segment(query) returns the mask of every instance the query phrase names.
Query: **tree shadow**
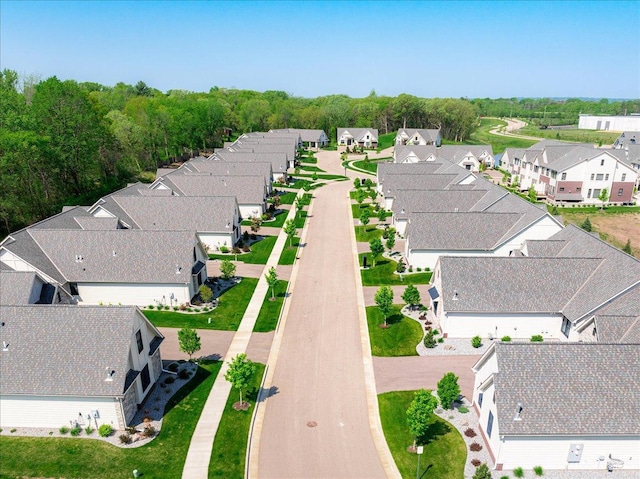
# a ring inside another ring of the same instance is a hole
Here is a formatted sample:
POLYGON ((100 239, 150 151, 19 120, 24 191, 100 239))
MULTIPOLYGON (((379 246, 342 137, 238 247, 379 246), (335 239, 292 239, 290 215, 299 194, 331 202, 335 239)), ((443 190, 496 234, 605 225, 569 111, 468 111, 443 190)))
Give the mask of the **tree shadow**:
POLYGON ((276 386, 272 386, 269 388, 264 388, 260 387, 258 392, 257 397, 259 400, 259 402, 263 402, 267 399, 279 393, 279 388, 276 386))
POLYGON ((404 316, 399 312, 396 312, 387 318, 387 323, 388 325, 392 325, 400 323, 404 316))
MULTIPOLYGON (((211 372, 199 366, 194 376, 190 381, 176 392, 168 401, 165 407, 164 414, 165 416, 176 406, 182 402, 185 398, 211 375, 211 372)), ((216 362, 214 361, 204 360, 205 364, 216 362)))
POLYGON ((212 362, 217 362, 223 359, 221 355, 217 353, 213 353, 213 354, 208 355, 200 358, 200 362, 204 364, 208 364, 212 362))
POLYGON ((453 430, 448 424, 443 421, 434 421, 428 425, 427 431, 423 435, 418 438, 417 443, 421 445, 428 445, 433 442, 436 441, 439 436, 443 436, 447 434, 453 430))

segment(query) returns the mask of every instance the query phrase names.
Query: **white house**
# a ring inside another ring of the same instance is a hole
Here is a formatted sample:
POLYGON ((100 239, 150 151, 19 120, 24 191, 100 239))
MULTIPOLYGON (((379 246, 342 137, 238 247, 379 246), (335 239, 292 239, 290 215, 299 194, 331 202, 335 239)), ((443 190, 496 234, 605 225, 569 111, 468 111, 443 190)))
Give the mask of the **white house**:
POLYGON ((88 230, 63 230, 32 227, 9 235, 0 245, 0 261, 17 271, 34 271, 47 282, 58 284, 80 304, 173 305, 190 302, 207 278, 206 262, 208 258, 205 250, 194 232, 176 231, 148 231, 128 229, 88 230))
POLYGON ((360 146, 366 148, 376 148, 378 144, 378 130, 371 128, 337 128, 337 142, 339 146, 360 146))
POLYGON ((299 134, 303 146, 312 149, 316 149, 316 150, 329 144, 329 140, 325 132, 319 129, 301 129, 290 128, 286 129, 273 129, 268 133, 290 133, 299 134))
POLYGON ((398 130, 395 139, 395 144, 410 145, 431 145, 440 146, 442 141, 440 129, 412 129, 402 128, 398 130))
POLYGON ((167 231, 183 231, 195 233, 208 251, 217 251, 221 246, 232 247, 240 238, 240 210, 234 196, 202 196, 141 196, 115 194, 100 199, 88 211, 96 217, 116 217, 123 226, 132 229, 167 231))
POLYGON ((437 147, 433 144, 426 144, 406 145, 398 142, 394 148, 394 163, 416 163, 446 160, 451 163, 456 164, 465 169, 477 173, 480 169, 481 165, 488 167, 494 166, 494 157, 491 145, 448 145, 437 147))
POLYGON ((507 149, 501 160, 502 165, 512 174, 512 181, 516 181, 522 191, 533 187, 539 196, 543 196, 556 203, 602 204, 598 198, 603 190, 608 190, 607 203, 626 204, 633 201, 633 192, 639 173, 631 165, 619 159, 615 150, 603 150, 583 145, 560 145, 547 142, 541 142, 525 150, 507 149))
POLYGON ((546 474, 554 478, 552 470, 640 470, 640 424, 637 407, 640 397, 640 344, 556 343, 512 343, 496 342, 473 367, 475 378, 473 397, 474 409, 478 415, 481 432, 497 470, 542 466, 546 474))
POLYGON ((130 422, 162 371, 160 348, 163 336, 136 307, 108 307, 61 305, 37 305, 4 306, 0 307, 1 318, 0 337, 3 347, 0 354, 0 428, 23 427, 56 429, 62 427, 111 425, 116 429, 124 429, 130 422))

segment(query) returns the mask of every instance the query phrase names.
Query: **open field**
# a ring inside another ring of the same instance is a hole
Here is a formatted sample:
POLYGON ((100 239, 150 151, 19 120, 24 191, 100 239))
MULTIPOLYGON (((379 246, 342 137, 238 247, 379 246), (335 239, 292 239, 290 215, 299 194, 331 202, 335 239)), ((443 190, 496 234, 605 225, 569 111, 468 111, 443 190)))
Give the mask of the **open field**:
POLYGON ((626 244, 627 240, 631 240, 632 249, 634 256, 640 257, 640 207, 610 207, 603 210, 596 208, 558 208, 558 214, 561 215, 564 222, 579 225, 588 217, 592 225, 594 231, 598 232, 602 239, 621 249, 626 244))
POLYGON ((570 129, 542 129, 537 125, 530 124, 518 130, 516 130, 512 133, 538 137, 545 139, 560 140, 574 142, 598 144, 610 145, 617 139, 620 133, 604 131, 588 130, 574 128, 570 129))

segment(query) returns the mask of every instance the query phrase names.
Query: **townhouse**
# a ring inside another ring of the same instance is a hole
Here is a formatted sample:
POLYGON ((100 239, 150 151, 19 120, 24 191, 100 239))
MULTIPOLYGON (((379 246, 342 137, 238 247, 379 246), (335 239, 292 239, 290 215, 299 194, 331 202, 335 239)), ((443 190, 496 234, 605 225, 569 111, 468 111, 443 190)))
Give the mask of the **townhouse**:
POLYGON ((394 148, 393 158, 395 163, 415 163, 446 160, 452 163, 460 166, 475 173, 479 172, 481 168, 494 166, 494 157, 491 145, 448 145, 437 147, 434 145, 409 145, 397 144, 394 148))
POLYGON ((412 129, 402 128, 398 130, 395 139, 395 145, 430 145, 441 146, 442 139, 440 129, 412 129))
POLYGON ((318 129, 301 129, 290 128, 286 129, 273 129, 268 132, 271 133, 291 133, 299 135, 303 147, 317 150, 322 147, 328 146, 329 140, 324 130, 318 129))
POLYGON ((378 144, 378 130, 373 128, 337 128, 337 142, 339 146, 357 146, 365 148, 377 148, 378 144))

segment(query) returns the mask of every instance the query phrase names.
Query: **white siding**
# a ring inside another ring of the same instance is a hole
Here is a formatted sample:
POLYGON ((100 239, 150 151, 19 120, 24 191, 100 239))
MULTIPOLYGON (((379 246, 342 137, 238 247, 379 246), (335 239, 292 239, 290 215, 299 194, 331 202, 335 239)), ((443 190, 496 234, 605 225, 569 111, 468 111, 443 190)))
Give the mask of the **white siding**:
POLYGON ((218 251, 219 246, 223 246, 232 247, 235 242, 233 237, 233 233, 231 230, 228 234, 216 233, 198 233, 198 237, 203 244, 208 247, 210 252, 218 251))
POLYGON ((191 277, 189 276, 189 284, 160 284, 142 283, 138 284, 126 283, 78 283, 79 304, 95 305, 102 304, 106 305, 110 304, 114 305, 118 304, 144 306, 160 303, 169 305, 172 292, 175 298, 173 304, 177 304, 190 302, 191 298, 194 294, 191 284, 191 277))
POLYGON ((529 469, 539 465, 548 470, 557 469, 606 469, 609 453, 614 458, 624 461, 624 469, 640 469, 640 436, 613 437, 573 436, 562 436, 560 437, 506 437, 500 448, 500 453, 496 460, 498 464, 503 464, 505 469, 511 469, 518 467, 529 469), (567 457, 570 449, 570 445, 575 443, 583 444, 583 451, 580 463, 567 464, 567 457), (604 460, 599 460, 602 456, 604 460))
POLYGON ((552 338, 562 340, 566 340, 565 336, 561 333, 562 315, 514 313, 510 314, 480 313, 476 314, 468 313, 458 313, 446 312, 440 318, 440 322, 443 332, 452 338, 470 338, 478 335, 484 338, 509 336, 513 339, 530 339, 532 335, 542 335, 544 339, 552 338))
POLYGON ((50 283, 57 283, 55 280, 34 267, 26 261, 15 255, 9 251, 4 249, 0 249, 0 262, 4 263, 13 269, 17 271, 25 271, 36 272, 46 281, 50 283))
POLYGON ((580 115, 578 127, 579 129, 604 130, 606 129, 612 131, 640 131, 640 116, 610 116, 588 115, 580 115), (609 123, 608 129, 606 126, 608 121, 609 123), (600 121, 600 127, 597 126, 600 121))
MULTIPOLYGON (((118 401, 113 398, 52 397, 48 396, 0 396, 0 424, 1 428, 14 427, 38 427, 58 429, 63 426, 70 426, 70 421, 79 421, 79 412, 83 417, 83 424, 87 425, 87 416, 93 411, 99 411, 98 425, 109 424, 117 428, 118 424, 116 409, 119 405, 118 401)), ((91 424, 95 429, 95 420, 91 419, 91 424)))
POLYGON ((260 216, 264 213, 264 209, 263 205, 259 204, 244 204, 240 205, 239 204, 240 214, 244 220, 255 216, 260 216))

